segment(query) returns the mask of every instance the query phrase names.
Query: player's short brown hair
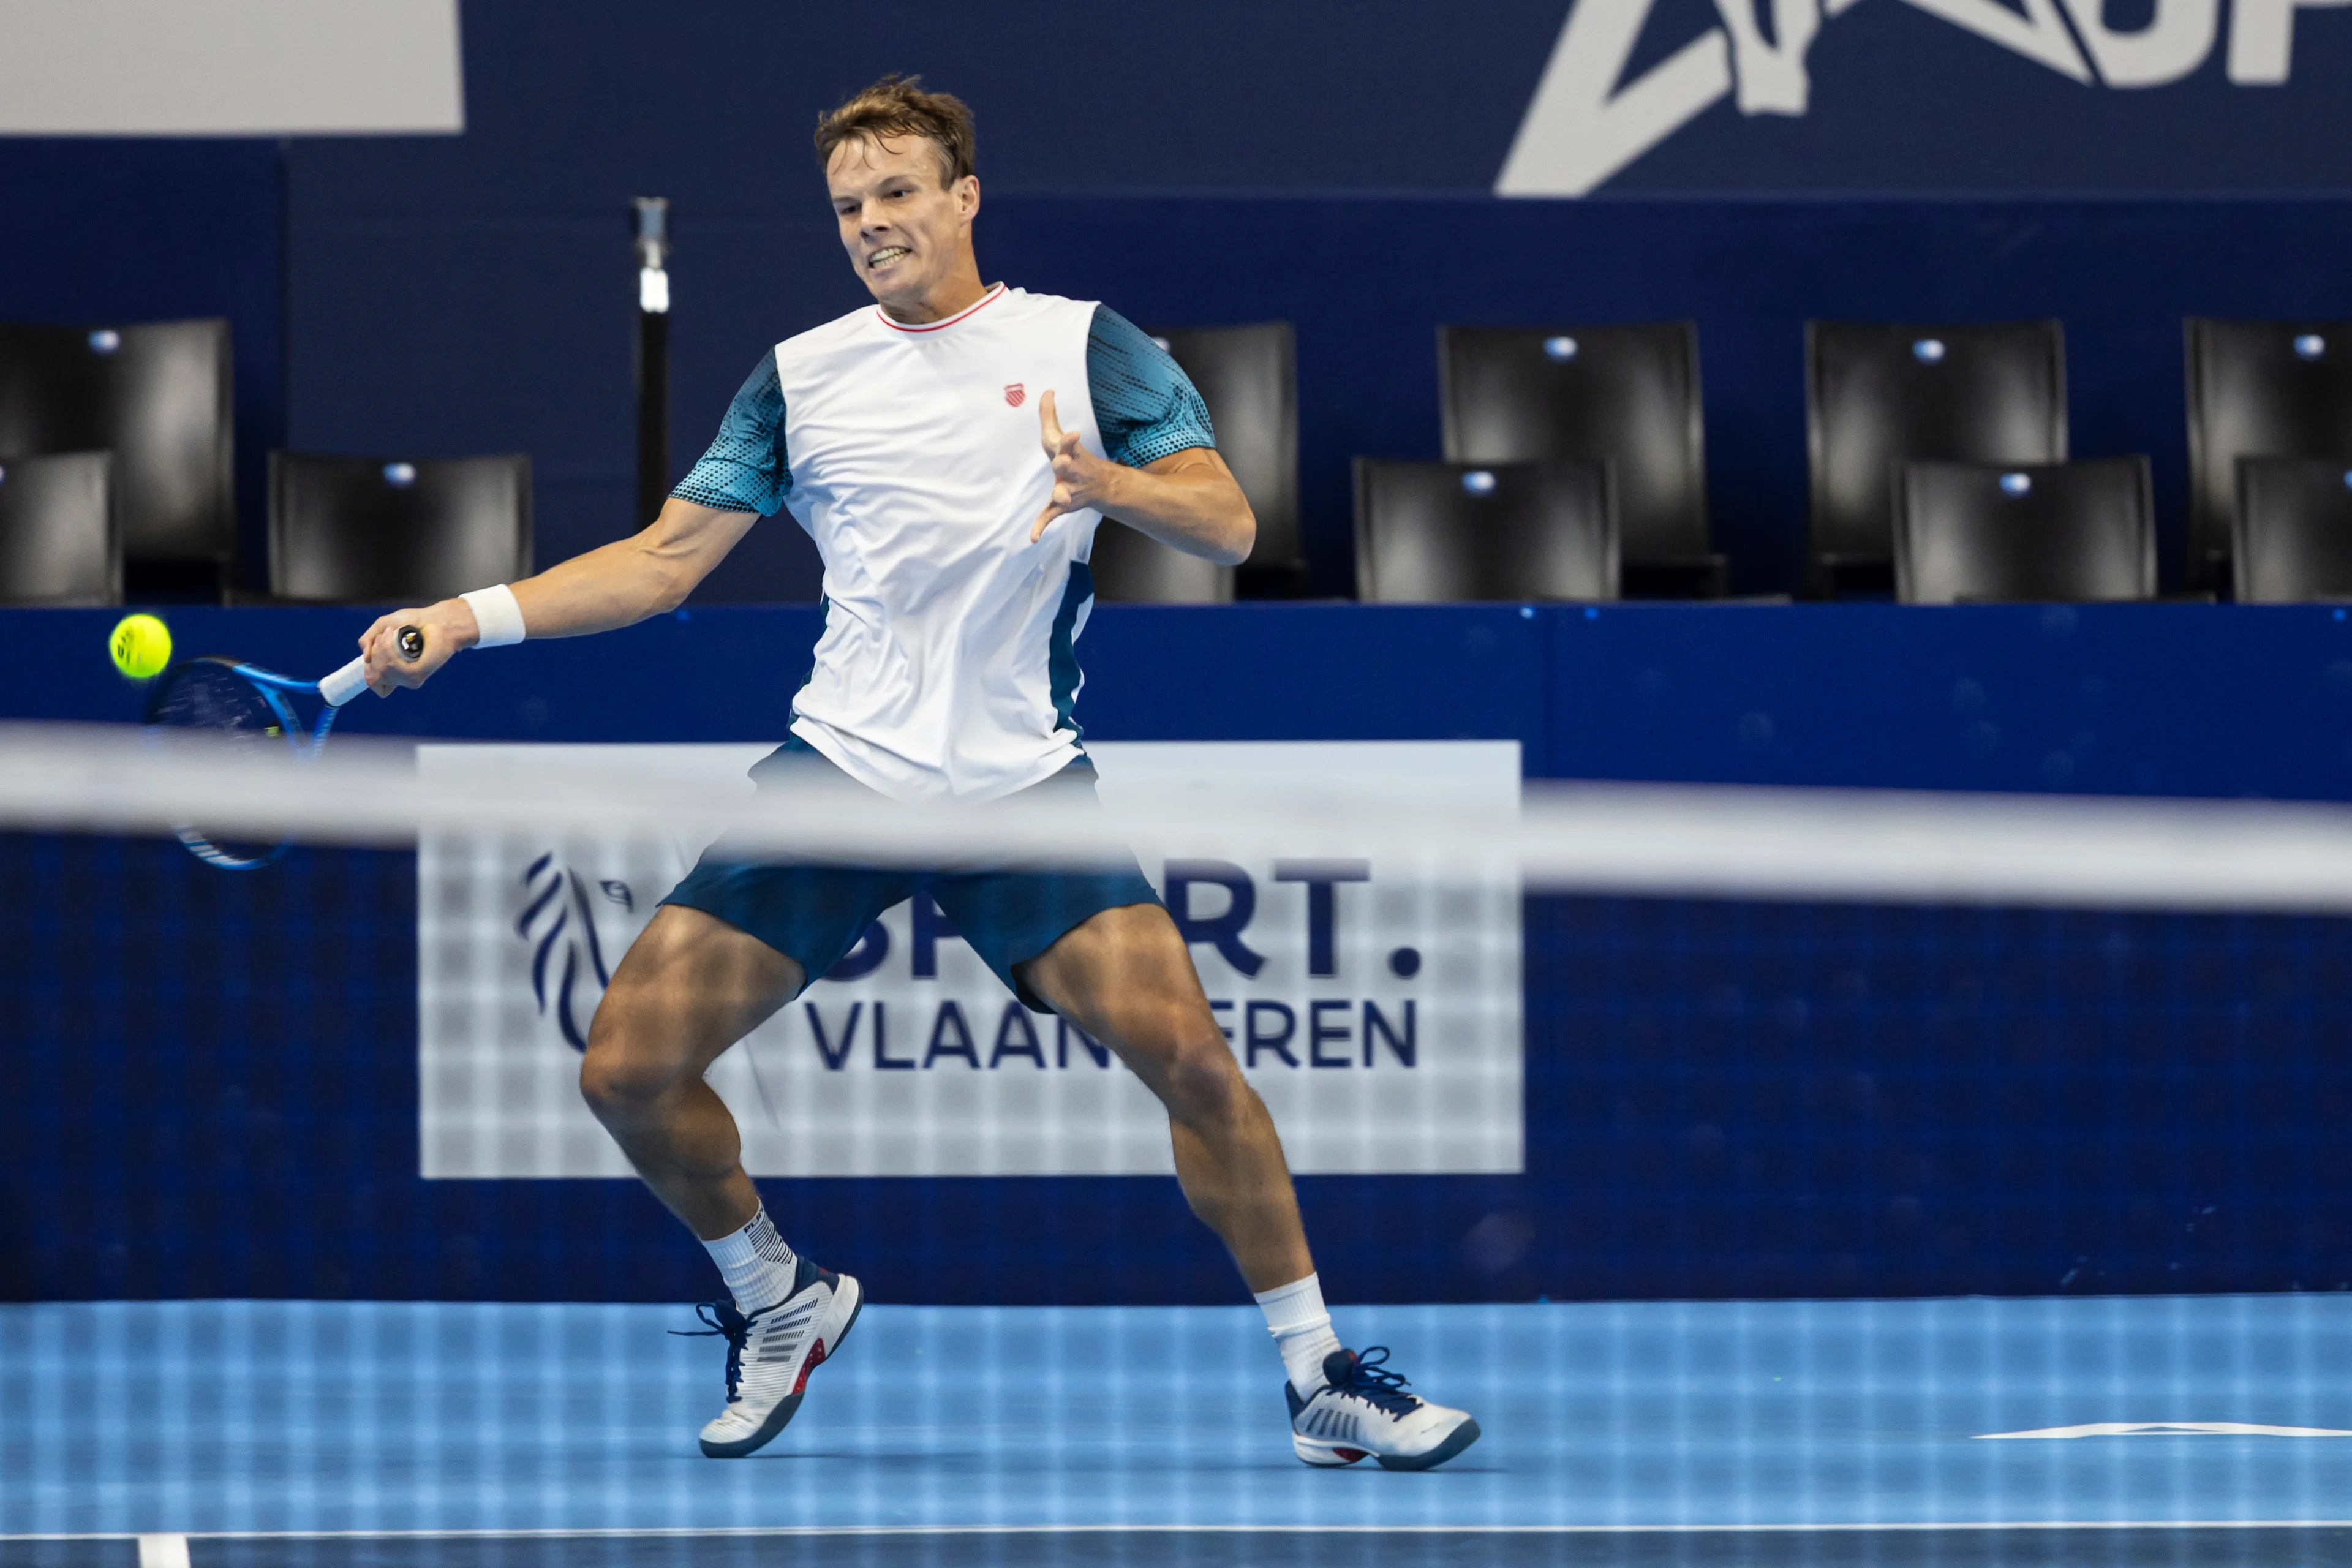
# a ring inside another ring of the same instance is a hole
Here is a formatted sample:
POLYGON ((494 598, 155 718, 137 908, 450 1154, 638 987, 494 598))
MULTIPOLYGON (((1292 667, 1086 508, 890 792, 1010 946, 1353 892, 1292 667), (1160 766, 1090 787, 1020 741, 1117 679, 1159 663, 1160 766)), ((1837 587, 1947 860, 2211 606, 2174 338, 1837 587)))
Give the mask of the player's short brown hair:
POLYGON ((893 72, 853 97, 819 120, 814 140, 821 169, 827 166, 835 149, 853 139, 881 142, 890 138, 911 135, 929 140, 939 151, 943 171, 943 187, 974 173, 974 121, 969 107, 952 95, 922 90, 919 76, 900 76, 893 72))

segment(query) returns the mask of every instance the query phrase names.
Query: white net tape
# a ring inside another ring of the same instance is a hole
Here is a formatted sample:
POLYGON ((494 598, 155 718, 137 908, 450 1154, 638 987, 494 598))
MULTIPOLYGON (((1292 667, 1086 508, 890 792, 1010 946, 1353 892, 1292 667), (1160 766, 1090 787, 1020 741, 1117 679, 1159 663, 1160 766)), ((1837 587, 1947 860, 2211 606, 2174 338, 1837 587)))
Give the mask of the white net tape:
POLYGON ((1106 795, 1114 809, 1100 817, 1021 797, 982 805, 907 805, 850 785, 754 795, 741 779, 635 777, 624 771, 534 772, 524 788, 493 770, 426 777, 410 744, 344 738, 305 764, 175 731, 169 746, 141 731, 102 727, 0 726, 0 828, 154 834, 194 821, 217 836, 356 845, 406 845, 436 831, 603 838, 651 832, 707 842, 722 835, 747 855, 802 856, 880 865, 945 865, 1002 859, 1066 865, 1129 847, 1146 859, 1202 839, 1278 842, 1292 856, 1380 848, 1480 865, 1509 862, 1530 890, 1762 899, 2326 911, 2352 910, 2352 809, 2326 805, 1529 782, 1514 815, 1484 805, 1447 805, 1404 793, 1390 800, 1360 777, 1333 787, 1284 780, 1244 801, 1192 799, 1181 789, 1106 795))

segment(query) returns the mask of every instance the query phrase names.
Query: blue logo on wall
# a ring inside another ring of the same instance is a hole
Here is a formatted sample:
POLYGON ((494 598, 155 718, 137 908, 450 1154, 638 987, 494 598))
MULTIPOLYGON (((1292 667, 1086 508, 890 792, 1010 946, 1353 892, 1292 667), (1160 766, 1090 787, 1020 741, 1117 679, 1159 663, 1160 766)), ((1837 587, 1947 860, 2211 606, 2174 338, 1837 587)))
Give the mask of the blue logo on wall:
MULTIPOLYGON (((535 859, 522 876, 526 901, 514 927, 518 937, 533 944, 530 983, 541 1016, 553 1013, 563 1038, 574 1050, 585 1052, 587 1021, 593 1017, 596 999, 610 983, 610 971, 596 926, 589 883, 577 873, 557 865, 552 851, 535 859), (596 990, 583 1009, 574 1003, 579 985, 592 973, 596 990)), ((625 882, 606 879, 594 883, 595 896, 634 912, 634 894, 625 882)))

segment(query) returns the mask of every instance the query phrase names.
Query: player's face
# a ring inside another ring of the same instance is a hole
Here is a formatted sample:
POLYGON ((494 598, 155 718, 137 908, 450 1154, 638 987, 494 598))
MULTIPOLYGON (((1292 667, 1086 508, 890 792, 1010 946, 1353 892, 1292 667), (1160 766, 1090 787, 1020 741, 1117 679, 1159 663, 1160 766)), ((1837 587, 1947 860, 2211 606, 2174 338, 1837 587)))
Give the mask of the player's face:
POLYGON ((971 269, 971 226, 979 205, 978 180, 971 175, 943 186, 940 153, 929 139, 908 136, 889 142, 854 139, 836 148, 828 164, 827 181, 842 241, 857 273, 880 303, 898 313, 922 314, 932 295, 971 269))

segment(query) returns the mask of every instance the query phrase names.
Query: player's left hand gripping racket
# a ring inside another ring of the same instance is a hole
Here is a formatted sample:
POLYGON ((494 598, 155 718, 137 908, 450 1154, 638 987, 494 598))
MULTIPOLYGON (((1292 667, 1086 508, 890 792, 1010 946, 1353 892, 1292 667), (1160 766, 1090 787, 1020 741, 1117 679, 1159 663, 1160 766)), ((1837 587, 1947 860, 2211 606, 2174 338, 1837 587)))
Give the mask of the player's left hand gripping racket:
MULTIPOLYGON (((205 657, 177 664, 164 673, 149 693, 144 718, 150 728, 209 731, 229 737, 230 742, 266 753, 282 747, 293 762, 306 762, 319 753, 341 709, 365 689, 363 658, 356 658, 321 679, 304 682, 227 658, 205 657), (289 699, 315 695, 326 703, 313 726, 306 727, 289 699)), ((271 863, 283 852, 286 843, 257 844, 225 840, 191 823, 174 828, 179 840, 202 861, 223 869, 254 869, 271 863)), ((404 626, 395 636, 402 659, 415 663, 425 652, 424 633, 415 626, 404 626)))

